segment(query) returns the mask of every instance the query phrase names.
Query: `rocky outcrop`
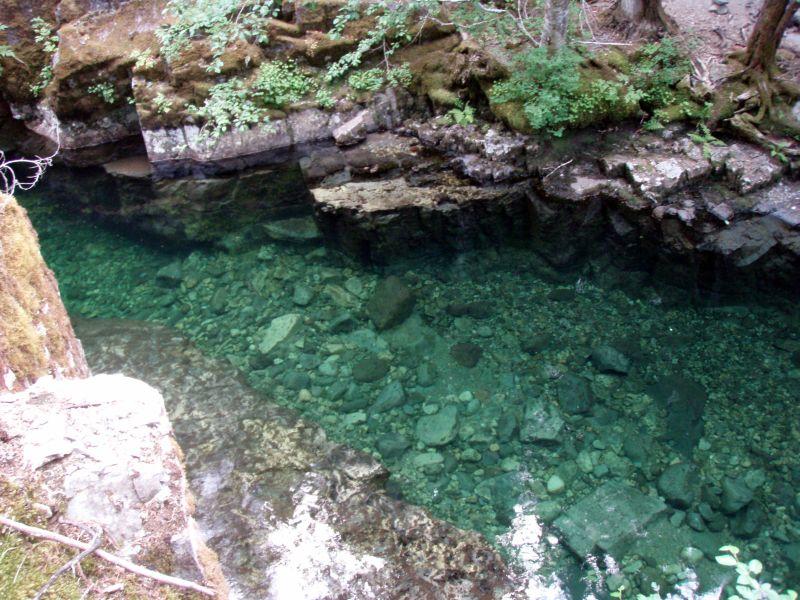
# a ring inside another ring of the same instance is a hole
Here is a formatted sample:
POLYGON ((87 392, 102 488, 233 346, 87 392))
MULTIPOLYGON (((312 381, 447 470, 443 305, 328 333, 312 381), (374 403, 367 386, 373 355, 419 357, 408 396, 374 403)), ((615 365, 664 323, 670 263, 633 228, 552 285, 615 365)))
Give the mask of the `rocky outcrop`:
POLYGON ((37 236, 25 212, 11 196, 0 194, 0 392, 22 390, 43 375, 52 375, 58 378, 87 376, 89 372, 80 343, 75 336, 68 316, 61 300, 57 282, 41 256, 37 236))
POLYGON ((438 184, 427 186, 412 186, 403 178, 353 183, 330 188, 313 189, 316 219, 327 240, 349 254, 366 261, 386 263, 399 256, 424 253, 436 250, 463 250, 491 242, 514 239, 524 239, 528 230, 526 193, 523 187, 455 185, 438 184))
POLYGON ((86 321, 77 325, 93 368, 99 372, 125 372, 146 377, 164 393, 181 445, 186 448, 191 487, 197 492, 198 521, 211 547, 218 553, 235 593, 247 598, 297 597, 332 598, 498 598, 510 591, 509 571, 499 556, 481 536, 432 518, 427 512, 390 497, 382 485, 388 473, 371 457, 328 440, 320 427, 300 419, 292 411, 277 406, 244 384, 229 366, 205 356, 177 333, 159 326, 133 322, 86 321))
MULTIPOLYGON (((217 589, 219 599, 228 596, 216 557, 205 545, 192 517, 193 503, 184 474, 181 452, 175 441, 162 396, 147 384, 119 375, 101 375, 80 380, 55 380, 45 377, 24 392, 0 397, 0 476, 28 489, 36 489, 40 501, 39 510, 47 513, 53 523, 82 524, 101 527, 107 538, 113 541, 116 553, 153 568, 199 582, 204 581, 217 589)), ((162 597, 166 593, 151 582, 143 582, 148 597, 162 597)))

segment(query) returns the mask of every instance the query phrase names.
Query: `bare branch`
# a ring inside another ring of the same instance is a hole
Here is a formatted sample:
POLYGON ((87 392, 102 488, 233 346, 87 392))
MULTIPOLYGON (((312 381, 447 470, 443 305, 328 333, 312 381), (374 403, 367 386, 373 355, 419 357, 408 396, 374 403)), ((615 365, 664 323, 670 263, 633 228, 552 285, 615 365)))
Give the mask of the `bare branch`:
POLYGON ((48 590, 62 574, 78 565, 82 560, 97 550, 102 542, 102 529, 98 527, 92 531, 92 538, 89 544, 89 547, 79 553, 55 572, 50 578, 39 590, 32 600, 40 600, 48 590))
MULTIPOLYGON (((154 571, 100 549, 94 551, 97 556, 108 562, 135 574, 169 585, 185 589, 189 589, 214 598, 216 594, 213 589, 193 582, 154 571)), ((88 550, 92 545, 47 530, 23 524, 4 516, 0 516, 0 525, 19 531, 31 537, 57 542, 81 550, 88 550)))
POLYGON ((12 195, 18 190, 27 191, 35 187, 43 176, 47 168, 51 166, 54 159, 60 150, 60 134, 57 134, 57 146, 53 153, 45 157, 37 156, 31 159, 26 158, 12 159, 7 159, 4 151, 0 150, 0 192, 12 195), (21 178, 16 171, 21 168, 27 169, 28 174, 21 178))

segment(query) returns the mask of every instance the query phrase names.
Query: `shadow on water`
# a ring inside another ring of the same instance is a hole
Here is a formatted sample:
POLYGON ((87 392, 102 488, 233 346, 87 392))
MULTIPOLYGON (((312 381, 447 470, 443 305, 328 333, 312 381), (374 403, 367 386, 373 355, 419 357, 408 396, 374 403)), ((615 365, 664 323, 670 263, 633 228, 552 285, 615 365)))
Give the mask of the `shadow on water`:
POLYGON ((524 550, 542 553, 535 565, 538 577, 557 576, 575 598, 607 595, 609 589, 666 589, 698 575, 701 588, 711 588, 725 572, 712 560, 721 544, 734 543, 762 562, 779 587, 798 585, 800 541, 800 457, 797 427, 800 415, 800 323, 793 299, 767 292, 731 298, 715 290, 681 288, 685 270, 647 255, 615 254, 610 244, 565 267, 555 267, 529 248, 507 247, 399 261, 381 270, 352 264, 319 245, 264 244, 230 254, 211 247, 177 247, 67 215, 40 198, 26 200, 47 260, 56 273, 70 311, 81 316, 146 320, 175 327, 210 354, 227 360, 247 376, 250 385, 323 426, 330 437, 379 457, 391 473, 386 489, 464 528, 480 531, 524 565, 524 550), (521 522, 521 536, 503 546, 521 522))

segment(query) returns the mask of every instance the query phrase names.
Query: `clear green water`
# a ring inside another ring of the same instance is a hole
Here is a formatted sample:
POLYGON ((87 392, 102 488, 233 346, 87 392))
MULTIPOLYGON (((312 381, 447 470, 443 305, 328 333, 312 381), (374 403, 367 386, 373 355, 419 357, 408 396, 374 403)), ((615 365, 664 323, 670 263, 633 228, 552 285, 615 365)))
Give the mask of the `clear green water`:
POLYGON ((712 556, 721 543, 734 543, 766 564, 767 576, 783 587, 800 585, 800 329, 800 316, 788 300, 758 297, 735 303, 693 301, 687 293, 655 283, 641 272, 620 272, 605 254, 569 274, 556 274, 528 250, 502 249, 398 263, 388 273, 347 264, 321 246, 268 245, 234 255, 211 249, 173 250, 69 216, 31 196, 26 202, 39 235, 46 260, 55 272, 69 311, 78 316, 148 320, 175 326, 211 354, 224 357, 245 373, 254 387, 322 424, 331 437, 378 456, 390 468, 390 490, 465 528, 478 529, 532 565, 541 557, 525 555, 526 540, 509 542, 533 513, 543 525, 548 556, 544 568, 567 578, 594 568, 578 565, 551 522, 610 481, 652 498, 662 492, 657 479, 670 463, 693 463, 696 474, 688 502, 675 501, 638 535, 641 539, 599 570, 620 573, 629 588, 680 583, 691 568, 710 580, 718 573, 712 556), (401 276, 417 296, 413 313, 400 327, 377 333, 364 312, 375 285, 390 272, 401 276), (258 347, 273 318, 300 315, 294 334, 264 357, 258 347), (541 440, 541 417, 533 407, 553 407, 563 422, 555 441, 541 440), (753 500, 735 513, 723 509, 726 477, 753 500), (481 348, 477 365, 469 369, 454 358, 452 346, 467 343, 481 348), (450 441, 438 446, 423 442, 420 420, 450 441), (180 279, 172 282, 156 276, 160 269, 180 263, 180 279), (629 362, 628 374, 609 372, 597 350, 611 363, 629 362), (359 384, 353 375, 370 367, 376 380, 359 384), (703 405, 680 403, 686 395, 705 395, 703 405), (690 556, 685 547, 701 548, 707 558, 690 556), (696 430, 698 409, 705 429, 696 430))

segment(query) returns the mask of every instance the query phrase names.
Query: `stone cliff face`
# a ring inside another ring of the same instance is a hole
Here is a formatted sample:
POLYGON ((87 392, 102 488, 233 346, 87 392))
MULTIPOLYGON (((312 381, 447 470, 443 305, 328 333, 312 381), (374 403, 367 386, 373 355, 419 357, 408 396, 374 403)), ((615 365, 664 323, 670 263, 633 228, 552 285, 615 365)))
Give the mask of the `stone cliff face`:
MULTIPOLYGON (((211 57, 206 42, 197 38, 169 67, 160 58, 148 66, 137 65, 132 52, 151 49, 157 58, 156 29, 164 24, 163 1, 131 0, 127 2, 45 2, 39 5, 16 2, 26 19, 39 15, 53 23, 59 38, 57 53, 48 59, 35 49, 28 22, 15 13, 0 11, 31 66, 52 59, 54 80, 35 98, 24 91, 20 65, 8 60, 0 92, 8 103, 0 139, 30 144, 32 131, 41 135, 37 142, 60 139, 63 162, 88 168, 51 178, 54 195, 74 208, 181 242, 219 243, 230 250, 265 239, 262 225, 276 219, 312 215, 328 242, 360 260, 384 263, 401 253, 454 250, 495 243, 528 243, 560 269, 602 245, 639 258, 646 255, 653 269, 667 263, 680 265, 682 286, 709 287, 747 275, 757 284, 766 278, 796 290, 800 263, 796 176, 767 151, 731 139, 726 147, 705 148, 678 125, 654 136, 624 125, 598 132, 572 132, 569 144, 555 144, 508 129, 504 109, 491 105, 477 112, 490 121, 464 127, 444 124, 433 115, 446 109, 445 98, 479 98, 504 69, 501 64, 445 26, 424 29, 417 44, 397 52, 396 61, 409 64, 415 79, 410 89, 387 89, 374 94, 340 93, 333 107, 324 109, 308 99, 272 112, 270 124, 225 133, 210 143, 187 107, 201 104, 217 77, 205 71, 211 57), (113 85, 113 102, 84 91, 99 80, 113 85), (156 108, 156 97, 170 101, 168 110, 156 108)), ((327 63, 355 46, 366 22, 354 21, 337 41, 324 36, 343 1, 285 4, 269 26, 269 45, 237 44, 224 55, 221 77, 251 77, 260 64, 274 60, 295 60, 317 78, 327 63)))
POLYGON ((21 390, 42 376, 51 375, 61 378, 87 377, 89 373, 81 345, 75 335, 60 296, 58 286, 52 271, 46 265, 40 253, 36 234, 26 214, 13 197, 0 194, 0 392, 21 390))

